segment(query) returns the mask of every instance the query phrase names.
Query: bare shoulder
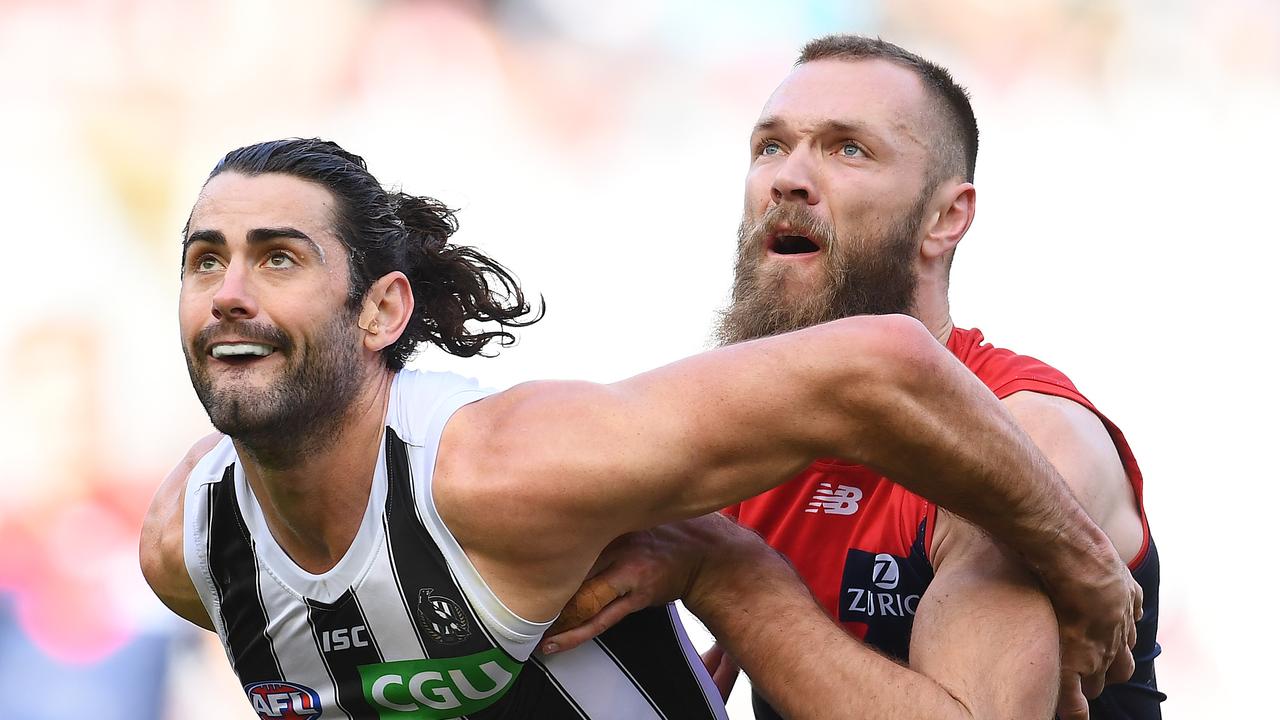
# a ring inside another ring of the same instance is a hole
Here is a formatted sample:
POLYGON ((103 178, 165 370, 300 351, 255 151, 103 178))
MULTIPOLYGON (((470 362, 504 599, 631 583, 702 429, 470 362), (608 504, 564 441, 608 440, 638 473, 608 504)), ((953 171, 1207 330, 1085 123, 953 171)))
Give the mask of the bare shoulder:
POLYGON ((437 453, 431 492, 438 514, 491 589, 511 610, 526 618, 541 619, 553 617, 584 578, 600 549, 614 536, 601 531, 600 513, 584 510, 587 469, 596 448, 582 432, 608 404, 606 386, 572 382, 540 382, 523 384, 465 406, 456 412, 445 427, 437 453))
POLYGON ((1069 399, 1034 392, 1025 391, 1011 394, 1004 402, 1018 422, 1065 478, 1088 510, 1090 506, 1089 497, 1098 493, 1112 493, 1129 488, 1126 475, 1113 441, 1097 415, 1087 408, 1069 399))
POLYGON ((188 575, 183 554, 183 501, 187 478, 201 458, 217 445, 222 436, 215 433, 199 439, 169 474, 156 492, 144 521, 140 537, 139 556, 143 575, 159 599, 179 616, 203 628, 212 630, 213 626, 188 575))
MULTIPOLYGON (((590 442, 589 429, 596 429, 598 441, 606 442, 608 417, 614 413, 609 386, 583 382, 540 381, 521 384, 459 409, 445 427, 437 457, 433 493, 441 514, 463 524, 472 514, 484 522, 492 536, 491 519, 496 515, 510 518, 515 523, 537 523, 539 517, 562 524, 564 513, 586 508, 576 506, 587 499, 569 489, 588 473, 592 460, 606 454, 598 444, 590 442)), ((548 528, 528 527, 516 535, 548 528)))
MULTIPOLYGON (((520 384, 465 406, 458 410, 446 426, 442 439, 438 469, 478 471, 497 470, 502 472, 486 473, 499 483, 512 472, 537 472, 548 458, 572 458, 582 453, 575 430, 591 419, 592 413, 607 412, 608 386, 576 381, 539 381, 520 384)), ((510 484, 522 484, 514 477, 510 484)))
POLYGON ((1019 424, 1055 467, 1089 514, 1109 536, 1124 559, 1129 560, 1140 550, 1143 534, 1137 502, 1123 464, 1110 433, 1093 411, 1069 399, 1028 391, 1011 394, 1004 402, 1019 424))
POLYGON ((1119 458, 1110 435, 1098 417, 1093 411, 1070 399, 1031 391, 1021 391, 1004 398, 1003 402, 1018 421, 1021 427, 1039 441, 1040 436, 1053 447, 1069 446, 1076 450, 1089 450, 1096 461, 1102 462, 1114 458, 1119 468, 1119 458))

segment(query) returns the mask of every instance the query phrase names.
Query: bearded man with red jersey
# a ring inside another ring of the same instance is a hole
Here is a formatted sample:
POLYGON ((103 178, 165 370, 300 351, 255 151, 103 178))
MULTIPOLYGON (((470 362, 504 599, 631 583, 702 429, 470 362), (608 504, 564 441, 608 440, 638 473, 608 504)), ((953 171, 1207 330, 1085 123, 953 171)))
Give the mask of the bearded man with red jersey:
MULTIPOLYGON (((1057 633, 1045 601, 1018 562, 978 529, 895 483, 875 469, 834 459, 818 460, 790 482, 726 510, 790 560, 822 607, 846 632, 911 667, 912 673, 857 643, 846 643, 839 664, 828 645, 839 640, 811 626, 788 627, 789 601, 801 607, 807 598, 777 599, 762 591, 735 595, 738 612, 734 625, 707 623, 786 718, 842 716, 856 710, 861 717, 907 717, 890 696, 943 699, 935 706, 916 702, 922 717, 987 717, 1045 717, 1056 702, 1060 718, 1159 718, 1162 699, 1155 682, 1159 563, 1142 508, 1142 476, 1124 436, 1062 373, 1036 359, 990 346, 979 330, 955 328, 946 296, 954 250, 974 219, 977 125, 966 93, 944 69, 884 40, 832 35, 808 43, 794 69, 769 99, 754 130, 732 303, 719 324, 719 340, 726 345, 771 336, 850 316, 900 313, 914 316, 996 395, 1063 476, 1088 512, 1108 536, 1145 592, 1132 679, 1103 689, 1101 676, 1082 677, 1064 656, 1059 684, 1046 672, 1043 640, 1057 633), (778 635, 777 643, 737 641, 751 623, 757 636, 778 635), (779 691, 779 684, 813 683, 812 692, 779 691), (812 643, 794 643, 795 633, 811 633, 812 643)), ((564 648, 652 597, 676 594, 699 584, 699 568, 718 562, 725 529, 665 529, 668 537, 627 540, 651 558, 669 551, 680 556, 673 582, 622 549, 618 559, 593 582, 606 593, 626 595, 584 629, 549 640, 564 648)), ((758 693, 754 699, 757 719, 780 717, 758 693)), ((769 583, 762 569, 755 584, 769 583)))

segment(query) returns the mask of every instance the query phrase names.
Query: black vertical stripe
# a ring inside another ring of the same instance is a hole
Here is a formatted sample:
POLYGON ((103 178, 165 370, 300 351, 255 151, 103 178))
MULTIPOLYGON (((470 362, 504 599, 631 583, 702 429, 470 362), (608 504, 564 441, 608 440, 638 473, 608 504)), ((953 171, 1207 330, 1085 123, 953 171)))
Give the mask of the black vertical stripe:
MULTIPOLYGON (((387 516, 385 514, 383 518, 384 535, 388 560, 397 589, 398 594, 410 623, 416 626, 416 621, 414 617, 414 609, 407 599, 408 595, 401 580, 401 573, 397 565, 391 542, 391 531, 387 516)), ((431 655, 427 651, 421 631, 416 631, 415 635, 423 654, 423 659, 430 659, 431 655)))
POLYGON ((637 692, 649 705, 661 720, 669 720, 663 710, 658 704, 640 681, 634 676, 623 662, 610 650, 609 646, 597 638, 592 639, 609 658, 613 660, 619 671, 628 678, 637 692))
MULTIPOLYGON (((205 519, 205 558, 212 558, 213 500, 213 484, 205 486, 207 515, 205 519)), ((216 623, 224 634, 228 631, 225 620, 224 599, 216 582, 213 582, 213 590, 219 611, 216 623)), ((207 561, 205 568, 212 579, 213 572, 207 561)))
POLYGON ((428 532, 418 520, 412 497, 408 456, 405 445, 389 426, 386 430, 386 459, 388 488, 386 514, 386 525, 391 563, 411 622, 428 657, 453 657, 473 654, 501 646, 490 641, 459 587, 453 579, 446 560, 428 532), (447 598, 465 622, 468 632, 461 638, 451 642, 442 642, 429 633, 430 610, 428 599, 435 596, 447 598))
MULTIPOLYGON (((417 493, 414 483, 412 465, 408 460, 406 444, 398 436, 392 428, 386 427, 388 440, 387 457, 403 458, 403 463, 397 463, 396 476, 399 480, 402 497, 396 506, 411 512, 416 521, 415 525, 423 531, 422 535, 429 546, 429 552, 433 558, 437 558, 449 575, 451 586, 458 588, 459 598, 471 613, 470 618, 478 618, 474 607, 459 583, 453 568, 438 549, 438 545, 427 530, 417 499, 417 493), (395 436, 394 445, 390 439, 395 436)), ((488 641, 514 660, 485 624, 481 622, 475 624, 484 634, 488 641)), ((415 614, 415 609, 406 604, 407 609, 413 622, 420 622, 415 614)), ((389 490, 392 483, 389 461, 388 478, 389 490)), ((390 496, 386 515, 390 516, 390 496)))
MULTIPOLYGON (((405 539, 415 536, 423 546, 421 550, 432 563, 431 569, 440 571, 441 585, 452 589, 451 599, 460 601, 474 635, 478 629, 488 644, 479 641, 472 646, 483 649, 496 648, 513 660, 519 662, 478 618, 476 611, 470 600, 462 590, 453 569, 426 528, 415 499, 415 490, 412 471, 405 443, 400 440, 392 428, 386 427, 387 447, 388 497, 386 514, 388 545, 388 554, 392 554, 390 520, 394 515, 405 539)), ((414 598, 401 583, 400 576, 397 572, 396 581, 401 590, 406 609, 419 633, 425 652, 428 639, 420 625, 421 620, 418 615, 419 598, 414 598)), ((437 653, 446 657, 463 653, 437 653)), ((393 554, 391 560, 393 569, 397 566, 393 554)))
POLYGON ((306 600, 308 619, 317 650, 322 657, 328 673, 336 688, 335 696, 339 708, 355 719, 376 717, 378 712, 365 698, 358 666, 384 662, 352 591, 350 588, 333 603, 324 603, 310 599, 306 600))
POLYGON ((209 568, 220 603, 220 609, 233 665, 242 685, 265 681, 284 681, 284 676, 267 631, 267 616, 258 583, 259 573, 253 544, 239 511, 234 484, 234 464, 228 466, 221 481, 210 485, 209 568))
MULTIPOLYGON (((362 625, 368 628, 368 618, 353 588, 349 591, 362 625)), ((377 638, 370 632, 369 639, 373 647, 379 658, 385 658, 377 642, 377 638)))
POLYGON ((536 716, 540 720, 609 720, 605 718, 590 718, 536 656, 531 656, 513 686, 499 702, 492 706, 469 716, 470 720, 518 720, 536 716))
MULTIPOLYGON (((385 519, 390 561, 401 596, 427 657, 446 657, 470 654, 496 648, 505 653, 505 649, 480 621, 444 556, 419 517, 414 495, 413 478, 406 447, 392 428, 388 427, 386 452, 388 491, 385 519), (431 595, 444 595, 456 603, 468 622, 471 636, 460 643, 440 644, 426 632, 420 613, 421 594, 424 587, 432 590, 431 595)), ((519 720, 535 714, 541 720, 589 720, 587 715, 542 664, 531 658, 523 667, 514 684, 496 704, 466 717, 472 720, 519 720)))
POLYGON ((563 718, 567 720, 574 718, 580 718, 587 720, 587 713, 573 698, 566 688, 554 677, 550 671, 540 659, 531 656, 529 664, 537 669, 538 673, 531 673, 532 677, 530 685, 535 688, 542 685, 555 691, 555 696, 548 692, 544 692, 541 707, 546 707, 549 717, 563 718))
POLYGON ((597 641, 637 685, 638 689, 653 701, 661 713, 671 720, 702 720, 717 717, 696 675, 697 668, 691 667, 666 606, 657 606, 634 613, 600 636, 597 641))

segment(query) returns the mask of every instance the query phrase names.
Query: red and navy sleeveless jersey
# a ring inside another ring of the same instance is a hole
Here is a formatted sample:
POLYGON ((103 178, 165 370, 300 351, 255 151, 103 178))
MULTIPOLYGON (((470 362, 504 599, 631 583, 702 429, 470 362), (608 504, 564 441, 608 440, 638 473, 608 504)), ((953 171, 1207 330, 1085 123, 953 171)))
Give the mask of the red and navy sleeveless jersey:
MULTIPOLYGON (((918 602, 934 576, 929 554, 937 515, 937 506, 865 467, 833 459, 820 459, 786 484, 726 509, 725 513, 758 532, 791 561, 822 606, 849 633, 901 660, 908 660, 910 634, 918 602)), ((1144 537, 1142 549, 1129 565, 1144 591, 1144 613, 1135 654, 1139 667, 1129 684, 1110 687, 1098 702, 1120 703, 1128 714, 1108 714, 1102 705, 1094 717, 1158 717, 1162 695, 1155 688, 1153 657, 1160 651, 1155 639, 1158 610, 1158 561, 1142 507, 1143 478, 1133 454, 1121 431, 1086 399, 1065 375, 1041 361, 986 344, 981 331, 954 329, 946 347, 1001 399, 1023 390, 1070 399, 1095 413, 1111 435, 1134 492, 1142 518, 1144 537)))

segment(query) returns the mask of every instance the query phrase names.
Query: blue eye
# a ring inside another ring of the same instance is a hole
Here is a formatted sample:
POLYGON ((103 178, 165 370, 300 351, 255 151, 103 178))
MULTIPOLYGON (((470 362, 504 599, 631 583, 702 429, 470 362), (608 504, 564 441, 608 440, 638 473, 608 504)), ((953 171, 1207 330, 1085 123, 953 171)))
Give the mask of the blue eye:
POLYGON ((841 152, 844 157, 854 157, 862 153, 861 147, 853 143, 845 143, 842 147, 841 152))
POLYGON ((778 155, 781 151, 781 147, 775 142, 770 141, 762 144, 759 154, 767 156, 778 155))

